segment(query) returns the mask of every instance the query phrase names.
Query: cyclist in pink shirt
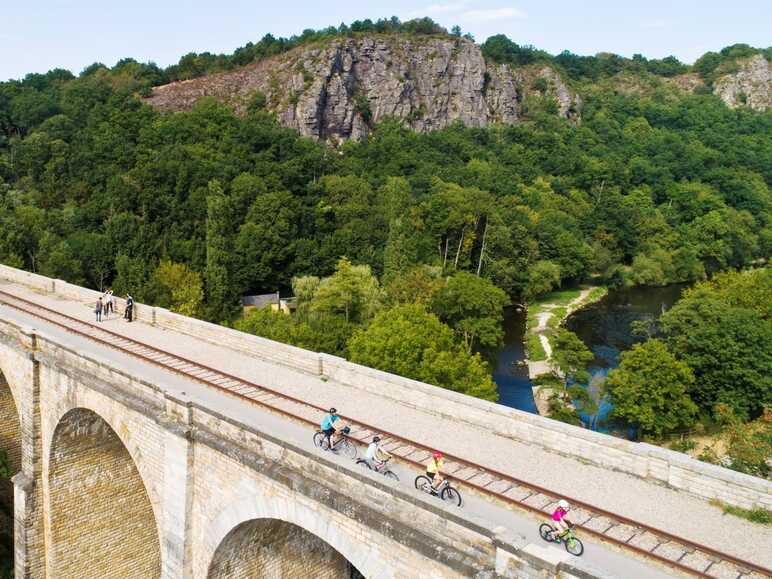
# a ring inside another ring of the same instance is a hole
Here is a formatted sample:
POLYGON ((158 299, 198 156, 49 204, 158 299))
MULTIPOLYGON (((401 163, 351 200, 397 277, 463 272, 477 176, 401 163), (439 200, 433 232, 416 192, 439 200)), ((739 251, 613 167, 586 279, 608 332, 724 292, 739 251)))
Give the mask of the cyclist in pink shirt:
POLYGON ((554 526, 558 532, 558 536, 561 536, 567 532, 571 523, 567 518, 567 514, 570 509, 569 503, 565 500, 561 499, 558 503, 557 507, 551 516, 553 528, 554 526))

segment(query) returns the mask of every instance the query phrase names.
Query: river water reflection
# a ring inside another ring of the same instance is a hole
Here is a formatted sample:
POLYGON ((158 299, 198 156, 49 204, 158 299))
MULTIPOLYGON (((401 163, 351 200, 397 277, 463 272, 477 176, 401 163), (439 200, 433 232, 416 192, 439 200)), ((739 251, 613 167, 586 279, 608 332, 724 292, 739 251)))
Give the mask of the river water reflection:
POLYGON ((497 384, 500 404, 533 413, 537 412, 532 393, 527 367, 517 364, 525 359, 524 342, 525 321, 526 315, 524 310, 517 310, 513 307, 505 309, 504 316, 504 346, 494 353, 491 360, 491 365, 493 369, 493 380, 497 384))
MULTIPOLYGON (((609 370, 617 366, 620 352, 630 348, 638 339, 631 333, 631 323, 636 320, 656 319, 676 302, 686 286, 681 283, 660 288, 638 287, 611 291, 604 299, 577 312, 567 320, 566 327, 577 334, 594 354, 595 358, 590 370, 592 375, 606 375, 609 370)), ((525 328, 525 312, 507 308, 504 319, 505 345, 492 356, 493 378, 498 387, 500 404, 535 413, 536 409, 526 368, 516 365, 525 358, 523 341, 525 328)), ((601 418, 610 408, 606 405, 601 412, 601 418)))

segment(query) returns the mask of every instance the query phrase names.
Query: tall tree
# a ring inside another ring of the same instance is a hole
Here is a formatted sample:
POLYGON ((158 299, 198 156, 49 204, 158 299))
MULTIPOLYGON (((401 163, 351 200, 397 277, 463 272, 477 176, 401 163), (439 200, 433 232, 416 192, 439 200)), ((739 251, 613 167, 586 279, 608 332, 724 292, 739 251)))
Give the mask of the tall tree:
POLYGON ((437 294, 433 302, 432 309, 462 337, 468 351, 472 351, 473 347, 477 345, 487 348, 497 347, 503 339, 503 308, 509 304, 509 300, 505 293, 491 282, 468 272, 458 272, 448 278, 446 284, 437 294))
POLYGON ((206 289, 207 317, 212 320, 219 321, 231 320, 240 307, 238 290, 230 271, 231 263, 232 247, 230 236, 232 229, 232 218, 228 202, 219 182, 211 181, 208 186, 207 205, 206 249, 206 266, 205 273, 206 289))
POLYGON ((694 384, 694 375, 687 364, 676 359, 668 350, 663 341, 652 339, 640 344, 634 345, 632 349, 622 354, 619 367, 611 371, 606 384, 610 399, 613 405, 612 416, 620 418, 638 427, 640 433, 659 437, 666 432, 693 425, 697 412, 697 407, 687 394, 694 384))
POLYGON ((357 331, 349 342, 349 350, 352 361, 488 400, 496 400, 498 395, 487 366, 477 354, 470 354, 454 341, 453 332, 436 317, 419 304, 397 306, 376 316, 367 329, 357 331))

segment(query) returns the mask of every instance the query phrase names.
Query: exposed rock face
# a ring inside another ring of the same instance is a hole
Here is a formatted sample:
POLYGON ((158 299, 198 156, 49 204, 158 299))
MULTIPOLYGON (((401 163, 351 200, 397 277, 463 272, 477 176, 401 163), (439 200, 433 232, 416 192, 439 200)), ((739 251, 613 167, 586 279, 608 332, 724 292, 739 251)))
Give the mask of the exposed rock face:
POLYGON ((757 54, 739 63, 740 67, 739 71, 721 77, 714 84, 714 91, 728 106, 733 108, 741 105, 745 105, 757 111, 766 111, 772 104, 772 90, 769 86, 772 82, 772 67, 762 54, 757 54))
POLYGON ((229 72, 157 87, 147 101, 158 110, 188 110, 202 96, 212 96, 235 107, 238 112, 243 112, 252 96, 259 91, 267 97, 267 105, 283 125, 294 128, 302 135, 329 140, 361 139, 373 124, 387 117, 395 117, 415 130, 423 132, 438 129, 459 120, 469 127, 480 127, 496 122, 511 124, 521 119, 524 99, 532 95, 556 99, 560 116, 579 122, 582 100, 566 84, 557 72, 548 67, 520 68, 486 63, 478 45, 464 39, 434 38, 410 38, 402 36, 374 36, 358 38, 342 38, 315 46, 307 46, 229 72))

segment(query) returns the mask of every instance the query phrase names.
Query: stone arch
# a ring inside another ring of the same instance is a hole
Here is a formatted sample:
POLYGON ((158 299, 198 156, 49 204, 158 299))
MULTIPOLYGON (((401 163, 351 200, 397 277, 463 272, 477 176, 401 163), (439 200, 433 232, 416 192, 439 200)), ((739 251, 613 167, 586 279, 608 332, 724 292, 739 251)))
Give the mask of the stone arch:
POLYGON ((207 579, 250 579, 254 577, 286 578, 295 577, 313 577, 317 579, 359 579, 364 577, 345 557, 321 539, 296 525, 276 519, 253 519, 242 523, 229 532, 215 552, 207 574, 207 579))
POLYGON ((58 422, 51 439, 48 468, 48 487, 50 510, 50 563, 53 576, 88 578, 160 577, 161 565, 158 526, 147 490, 133 459, 123 442, 109 424, 98 414, 86 408, 74 408, 65 413, 58 422))
MULTIPOLYGON (((4 464, 0 465, 3 469, 7 468, 7 472, 0 473, 0 561, 13 561, 14 509, 14 490, 11 477, 21 471, 22 463, 22 450, 20 417, 13 392, 4 374, 0 369, 0 449, 4 454, 4 464)), ((4 566, 0 563, 0 572, 4 566)))
MULTIPOLYGON (((272 559, 270 550, 273 545, 264 543, 255 545, 259 540, 273 536, 293 545, 305 545, 316 553, 305 562, 309 569, 316 564, 318 575, 305 573, 300 568, 295 576, 312 576, 354 579, 364 576, 373 579, 392 577, 384 564, 376 542, 366 541, 353 530, 335 522, 333 518, 296 500, 288 499, 272 493, 269 498, 246 496, 233 502, 212 521, 206 533, 203 547, 206 552, 205 559, 209 563, 200 571, 207 574, 207 579, 235 578, 260 576, 275 577, 288 577, 292 574, 265 574, 252 571, 259 563, 270 564, 272 559), (226 567, 225 562, 227 558, 240 554, 258 553, 252 560, 248 556, 240 557, 246 560, 226 567), (322 574, 319 569, 330 569, 330 574, 322 574), (340 569, 343 574, 334 575, 335 569, 340 569), (329 563, 329 567, 324 564, 325 558, 329 563)), ((280 563, 273 568, 283 569, 280 563)))

